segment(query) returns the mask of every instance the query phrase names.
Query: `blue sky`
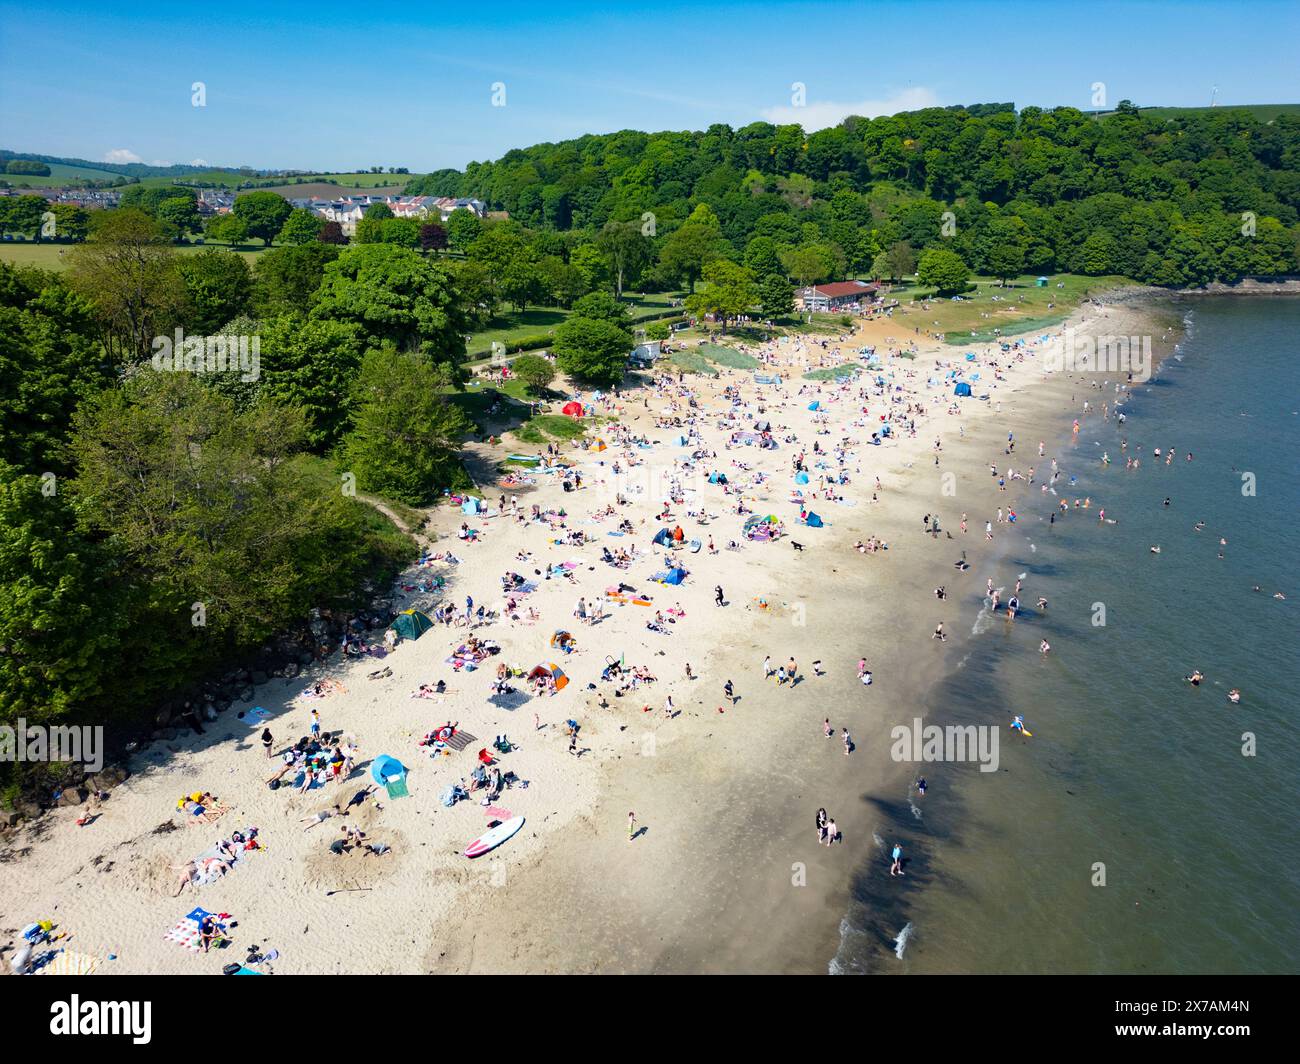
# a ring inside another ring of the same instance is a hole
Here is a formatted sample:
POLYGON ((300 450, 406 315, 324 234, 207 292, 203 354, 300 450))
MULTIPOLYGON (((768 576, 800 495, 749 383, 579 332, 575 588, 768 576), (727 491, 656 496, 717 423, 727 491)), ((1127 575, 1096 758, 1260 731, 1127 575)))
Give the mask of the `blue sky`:
POLYGON ((313 3, 87 4, 50 0, 39 5, 0 3, 0 148, 82 158, 328 169, 404 165, 416 172, 496 157, 512 147, 619 129, 701 129, 714 122, 799 121, 809 129, 832 124, 846 113, 888 113, 922 106, 997 101, 1091 109, 1094 82, 1104 83, 1109 106, 1126 97, 1140 104, 1204 105, 1217 85, 1220 104, 1300 102, 1300 77, 1292 50, 1300 32, 1300 3, 1286 2, 968 2, 744 3, 677 2, 422 4, 313 3), (206 85, 206 107, 191 106, 192 83, 206 85), (806 107, 791 107, 794 82, 806 85, 806 107), (492 107, 493 83, 505 84, 505 107, 492 107))

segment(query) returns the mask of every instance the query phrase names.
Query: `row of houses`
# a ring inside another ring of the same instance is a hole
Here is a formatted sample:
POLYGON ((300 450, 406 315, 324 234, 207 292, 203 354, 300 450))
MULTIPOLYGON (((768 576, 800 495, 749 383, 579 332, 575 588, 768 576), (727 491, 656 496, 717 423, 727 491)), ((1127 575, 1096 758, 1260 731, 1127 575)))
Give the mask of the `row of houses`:
POLYGON ((344 233, 350 236, 355 235, 356 224, 373 204, 385 204, 396 217, 423 221, 437 219, 445 222, 452 212, 466 209, 481 218, 487 215, 486 204, 482 201, 470 198, 420 196, 412 197, 376 196, 362 195, 327 200, 314 198, 289 200, 292 206, 310 210, 325 220, 338 223, 344 233))
POLYGON ((110 189, 71 189, 46 187, 36 188, 0 188, 0 196, 40 196, 52 203, 67 204, 88 209, 105 209, 118 207, 121 192, 110 189))

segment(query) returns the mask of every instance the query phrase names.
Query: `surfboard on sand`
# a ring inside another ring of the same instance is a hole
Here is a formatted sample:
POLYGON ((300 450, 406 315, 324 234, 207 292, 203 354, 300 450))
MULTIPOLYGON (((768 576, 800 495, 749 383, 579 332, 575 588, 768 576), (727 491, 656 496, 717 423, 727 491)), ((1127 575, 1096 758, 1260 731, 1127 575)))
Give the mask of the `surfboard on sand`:
POLYGON ((464 856, 468 858, 475 858, 484 855, 510 839, 521 829, 525 821, 524 816, 516 816, 498 824, 470 843, 464 852, 464 856))

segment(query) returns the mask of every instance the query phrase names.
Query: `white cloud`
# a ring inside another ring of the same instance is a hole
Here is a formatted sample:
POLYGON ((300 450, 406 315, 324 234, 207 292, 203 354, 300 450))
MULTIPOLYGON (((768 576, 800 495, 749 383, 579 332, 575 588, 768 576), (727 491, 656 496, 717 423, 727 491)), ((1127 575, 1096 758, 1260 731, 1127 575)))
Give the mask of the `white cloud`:
POLYGON ((108 151, 104 157, 103 162, 122 164, 133 163, 139 163, 143 161, 141 157, 129 150, 124 148, 119 148, 108 151))
POLYGON ((212 165, 205 159, 201 158, 197 158, 191 160, 189 165, 206 167, 212 165))
POLYGON ((885 98, 864 100, 853 102, 836 102, 832 101, 810 102, 803 106, 785 106, 764 109, 761 113, 764 119, 774 124, 800 124, 807 132, 835 126, 845 118, 852 115, 869 118, 938 106, 938 98, 932 89, 922 87, 903 90, 885 98))
POLYGON ((172 165, 170 161, 155 159, 149 165, 156 167, 168 167, 172 165))

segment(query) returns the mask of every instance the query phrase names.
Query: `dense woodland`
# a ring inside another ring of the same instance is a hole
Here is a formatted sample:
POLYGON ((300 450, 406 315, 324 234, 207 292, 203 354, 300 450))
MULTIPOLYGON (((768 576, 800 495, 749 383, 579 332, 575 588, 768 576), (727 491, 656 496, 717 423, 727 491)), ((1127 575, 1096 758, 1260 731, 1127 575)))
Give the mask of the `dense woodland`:
MULTIPOLYGON (((408 193, 480 197, 508 220, 455 211, 445 223, 399 219, 379 205, 360 222, 355 239, 265 190, 240 196, 232 213, 202 219, 191 187, 131 185, 114 211, 55 206, 52 239, 70 242, 64 273, 0 265, 0 720, 112 722, 148 717, 152 704, 300 622, 312 606, 344 604, 367 577, 393 571, 407 543, 348 487, 421 506, 459 482, 458 446, 472 425, 447 397, 466 379, 466 337, 506 309, 547 303, 572 310, 548 341, 561 370, 586 383, 616 383, 632 341, 624 291, 682 291, 689 311, 726 323, 746 313, 778 319, 792 311, 792 286, 851 276, 918 279, 941 293, 962 291, 972 271, 1005 279, 1027 273, 1123 274, 1151 284, 1177 286, 1297 271, 1300 122, 1284 115, 1268 125, 1230 109, 1158 121, 1125 106, 1109 117, 990 104, 856 120, 814 133, 764 123, 690 133, 623 132, 512 151, 499 160, 412 179, 408 193), (214 372, 214 340, 237 352, 256 340, 258 366, 214 372), (254 265, 225 247, 180 253, 176 245, 198 238, 263 248, 254 265), (203 343, 158 362, 180 330, 203 343)), ((40 196, 0 197, 0 231, 40 239, 50 208, 40 196)), ((525 356, 518 367, 540 392, 555 371, 545 360, 525 356)))

